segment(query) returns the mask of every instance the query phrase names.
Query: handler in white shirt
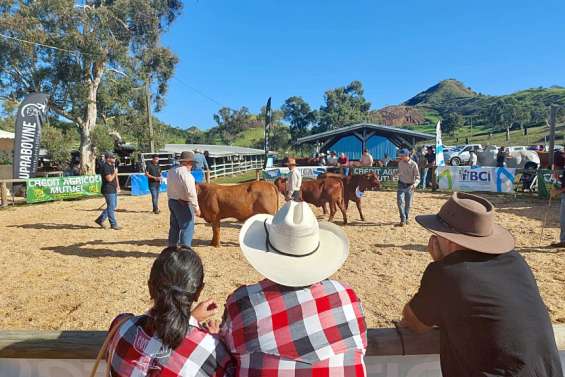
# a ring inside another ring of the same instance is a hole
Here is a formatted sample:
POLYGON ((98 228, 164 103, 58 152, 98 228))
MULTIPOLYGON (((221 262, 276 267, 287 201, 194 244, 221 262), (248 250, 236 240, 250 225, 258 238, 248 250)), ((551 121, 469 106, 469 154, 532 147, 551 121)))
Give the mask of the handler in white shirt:
POLYGON ((302 177, 300 171, 296 167, 296 162, 294 158, 288 158, 288 166, 290 170, 290 174, 287 182, 286 189, 287 191, 285 197, 287 201, 292 200, 296 201, 300 201, 301 199, 300 191, 302 182, 302 177))
POLYGON ((168 246, 186 245, 190 247, 193 239, 195 220, 195 216, 201 216, 196 189, 195 180, 191 172, 194 159, 194 153, 190 151, 181 152, 180 161, 181 166, 170 169, 168 173, 167 185, 168 203, 171 214, 170 219, 170 227, 168 239, 168 246))

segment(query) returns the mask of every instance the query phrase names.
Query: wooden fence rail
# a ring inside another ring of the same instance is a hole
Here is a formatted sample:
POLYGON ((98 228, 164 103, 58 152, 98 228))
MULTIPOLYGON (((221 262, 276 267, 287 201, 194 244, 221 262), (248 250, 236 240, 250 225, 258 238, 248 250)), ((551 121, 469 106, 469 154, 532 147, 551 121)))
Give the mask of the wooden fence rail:
MULTIPOLYGON (((0 358, 53 359, 94 359, 106 335, 105 331, 70 331, 48 332, 26 331, 0 331, 0 358)), ((415 334, 406 329, 401 329, 404 346, 404 354, 402 343, 396 329, 392 328, 368 329, 368 343, 367 356, 421 355, 439 354, 439 330, 434 330, 424 334, 415 334)), ((565 351, 565 324, 553 325, 557 346, 560 351, 565 351)))

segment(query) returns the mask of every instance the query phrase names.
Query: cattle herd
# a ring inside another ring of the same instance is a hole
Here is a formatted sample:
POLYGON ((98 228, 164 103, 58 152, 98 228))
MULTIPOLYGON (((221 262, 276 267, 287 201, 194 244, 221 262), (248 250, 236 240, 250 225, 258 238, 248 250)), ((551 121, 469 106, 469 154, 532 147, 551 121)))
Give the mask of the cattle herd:
MULTIPOLYGON (((286 191, 286 178, 280 177, 272 183, 265 181, 257 181, 235 185, 225 186, 214 184, 201 184, 197 185, 198 200, 202 217, 206 222, 212 225, 213 233, 211 245, 218 248, 220 244, 220 220, 227 218, 235 218, 241 222, 258 213, 275 214, 279 206, 279 195, 286 191)), ((377 175, 373 173, 346 176, 334 173, 326 173, 321 175, 315 180, 303 180, 300 192, 300 199, 317 207, 321 207, 325 216, 327 212, 326 204, 329 204, 329 221, 333 221, 338 208, 342 214, 344 224, 347 224, 347 210, 350 201, 355 201, 361 220, 365 221, 361 206, 361 200, 365 191, 380 189, 380 183, 377 175)))

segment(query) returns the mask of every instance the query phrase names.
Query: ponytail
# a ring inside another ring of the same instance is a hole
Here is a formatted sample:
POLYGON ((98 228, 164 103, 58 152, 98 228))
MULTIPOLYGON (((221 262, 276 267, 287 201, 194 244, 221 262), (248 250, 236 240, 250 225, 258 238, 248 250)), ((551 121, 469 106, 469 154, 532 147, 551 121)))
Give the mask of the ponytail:
POLYGON ((179 346, 189 330, 189 324, 191 316, 191 306, 196 299, 203 282, 203 267, 200 258, 191 248, 184 247, 171 247, 164 249, 152 266, 149 282, 151 294, 154 301, 152 312, 153 324, 157 334, 164 344, 173 349, 179 346))

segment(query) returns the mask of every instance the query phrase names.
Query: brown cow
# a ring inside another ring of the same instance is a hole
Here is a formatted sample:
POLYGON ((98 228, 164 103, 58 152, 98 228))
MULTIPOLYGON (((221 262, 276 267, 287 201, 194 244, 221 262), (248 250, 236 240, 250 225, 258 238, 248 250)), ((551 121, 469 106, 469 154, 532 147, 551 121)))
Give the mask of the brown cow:
POLYGON ((233 185, 203 184, 197 184, 198 200, 202 216, 206 222, 212 224, 213 234, 211 245, 217 248, 220 244, 220 220, 227 218, 235 218, 239 221, 244 221, 253 215, 262 213, 271 214, 275 214, 278 209, 278 191, 275 185, 271 183, 263 181, 256 181, 248 183, 233 185))
MULTIPOLYGON (((330 177, 335 178, 341 178, 344 185, 344 201, 345 209, 348 210, 349 201, 355 201, 362 222, 365 220, 361 207, 361 198, 356 195, 357 190, 362 193, 367 190, 380 189, 380 181, 378 177, 375 173, 370 173, 359 175, 344 176, 336 173, 326 173, 318 176, 318 179, 322 179, 330 177)), ((325 204, 323 209, 325 214, 325 204)))
MULTIPOLYGON (((328 178, 321 180, 304 180, 302 183, 300 192, 302 200, 317 207, 322 207, 326 215, 325 203, 329 203, 330 211, 329 221, 332 221, 334 217, 338 207, 342 213, 344 224, 347 224, 347 216, 343 201, 344 188, 343 183, 340 179, 332 178, 328 178)), ((274 182, 280 192, 283 193, 286 191, 286 178, 279 177, 274 182)))

